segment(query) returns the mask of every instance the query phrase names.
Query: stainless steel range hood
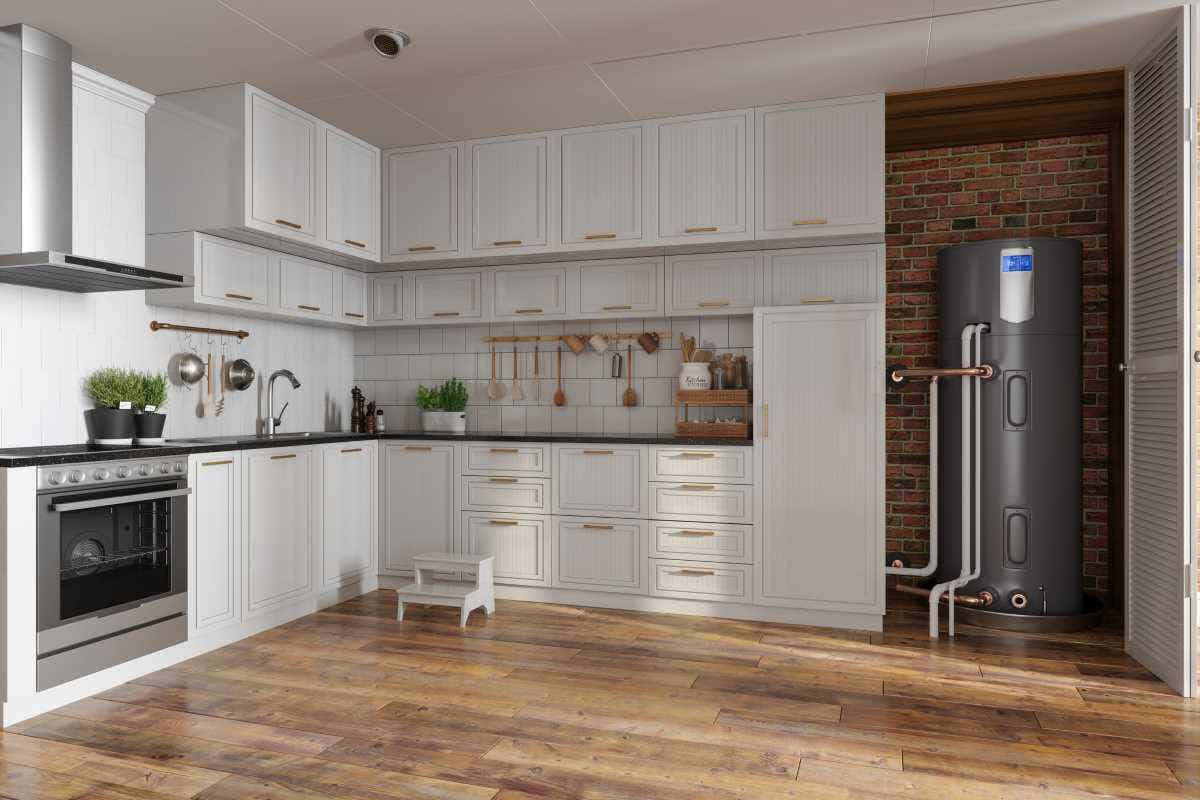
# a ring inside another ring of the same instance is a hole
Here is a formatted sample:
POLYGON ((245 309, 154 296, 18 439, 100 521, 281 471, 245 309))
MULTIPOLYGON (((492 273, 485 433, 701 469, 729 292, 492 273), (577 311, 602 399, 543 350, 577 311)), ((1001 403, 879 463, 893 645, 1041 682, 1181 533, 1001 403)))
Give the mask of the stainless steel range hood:
POLYGON ((190 279, 179 275, 72 253, 72 89, 71 46, 65 41, 25 24, 0 27, 0 282, 77 292, 91 292, 189 286, 190 279))

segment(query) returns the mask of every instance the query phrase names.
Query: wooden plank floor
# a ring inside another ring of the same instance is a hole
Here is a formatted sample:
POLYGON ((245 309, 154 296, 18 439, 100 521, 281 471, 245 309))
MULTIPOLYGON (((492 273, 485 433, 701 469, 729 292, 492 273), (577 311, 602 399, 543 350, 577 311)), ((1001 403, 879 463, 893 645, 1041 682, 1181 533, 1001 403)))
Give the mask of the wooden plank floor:
POLYGON ((474 613, 465 631, 457 628, 456 609, 411 607, 403 623, 395 622, 395 593, 380 590, 23 723, 0 735, 0 796, 7 798, 203 798, 207 800, 577 798, 616 800, 739 798, 1139 798, 1200 797, 1200 704, 1177 697, 1122 653, 1120 631, 1114 628, 1067 636, 1016 635, 962 626, 957 641, 927 639, 923 609, 908 597, 894 595, 883 635, 502 601, 493 619, 474 613))

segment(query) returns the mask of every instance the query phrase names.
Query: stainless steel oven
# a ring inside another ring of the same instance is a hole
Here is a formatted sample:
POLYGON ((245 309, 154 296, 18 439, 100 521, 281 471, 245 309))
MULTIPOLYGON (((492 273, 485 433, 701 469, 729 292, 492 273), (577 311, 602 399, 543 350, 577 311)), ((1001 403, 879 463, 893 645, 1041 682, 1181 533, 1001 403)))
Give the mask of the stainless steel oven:
POLYGON ((100 462, 38 469, 37 588, 37 689, 45 689, 186 640, 187 576, 187 472, 186 461, 153 459, 100 462))

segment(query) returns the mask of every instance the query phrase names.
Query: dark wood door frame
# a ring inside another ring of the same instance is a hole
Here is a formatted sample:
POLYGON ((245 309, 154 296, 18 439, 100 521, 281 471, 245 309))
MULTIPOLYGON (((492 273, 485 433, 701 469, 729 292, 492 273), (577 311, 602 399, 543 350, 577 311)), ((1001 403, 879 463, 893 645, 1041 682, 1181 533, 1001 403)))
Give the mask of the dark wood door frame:
POLYGON ((1108 604, 1114 608, 1122 605, 1125 582, 1125 462, 1124 379, 1117 366, 1123 359, 1125 335, 1125 75, 1123 69, 893 94, 886 99, 886 150, 895 151, 987 144, 998 142, 1102 133, 1109 135, 1108 279, 1109 323, 1108 543, 1108 604))

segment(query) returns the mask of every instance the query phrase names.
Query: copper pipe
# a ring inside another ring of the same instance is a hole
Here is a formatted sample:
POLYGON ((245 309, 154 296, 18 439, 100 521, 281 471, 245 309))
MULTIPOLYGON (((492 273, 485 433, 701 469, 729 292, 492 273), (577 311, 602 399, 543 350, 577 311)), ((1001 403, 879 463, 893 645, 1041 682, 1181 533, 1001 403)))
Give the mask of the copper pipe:
MULTIPOLYGON (((980 607, 990 606, 996 599, 992 591, 984 590, 976 594, 956 594, 954 599, 956 603, 961 603, 969 606, 980 607)), ((930 590, 905 584, 897 584, 895 588, 900 592, 926 598, 930 596, 930 590)), ((948 596, 943 596, 942 600, 948 603, 948 596)))
POLYGON ((987 380, 994 376, 996 370, 990 365, 984 364, 978 367, 934 368, 903 368, 890 370, 889 377, 893 382, 898 383, 906 379, 922 378, 955 377, 979 377, 987 380))
POLYGON ((153 319, 148 326, 153 331, 164 330, 190 332, 223 336, 234 336, 240 340, 247 337, 251 334, 244 330, 234 330, 195 326, 157 321, 153 319))

